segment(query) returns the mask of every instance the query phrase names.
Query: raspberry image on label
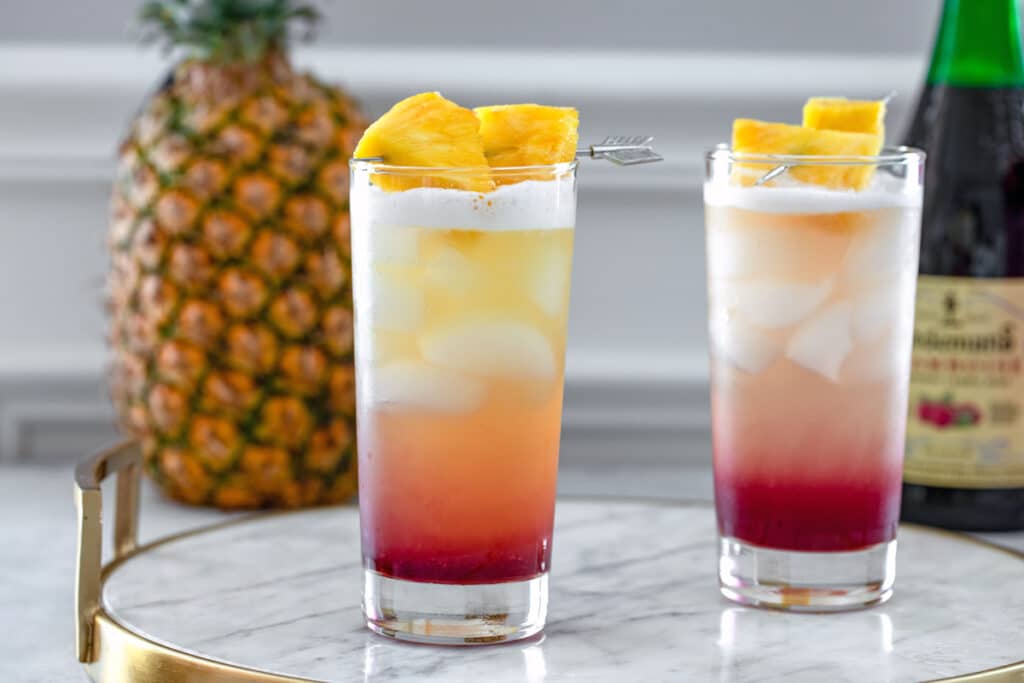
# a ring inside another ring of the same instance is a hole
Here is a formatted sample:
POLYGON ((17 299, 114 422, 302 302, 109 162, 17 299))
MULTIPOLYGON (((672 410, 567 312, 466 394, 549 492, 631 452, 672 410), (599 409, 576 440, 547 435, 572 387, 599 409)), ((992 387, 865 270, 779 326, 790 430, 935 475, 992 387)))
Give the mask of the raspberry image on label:
POLYGON ((976 425, 980 423, 982 418, 982 413, 980 408, 972 402, 955 403, 952 396, 948 395, 938 402, 924 397, 918 402, 917 416, 920 421, 930 424, 939 429, 950 427, 963 427, 976 425))

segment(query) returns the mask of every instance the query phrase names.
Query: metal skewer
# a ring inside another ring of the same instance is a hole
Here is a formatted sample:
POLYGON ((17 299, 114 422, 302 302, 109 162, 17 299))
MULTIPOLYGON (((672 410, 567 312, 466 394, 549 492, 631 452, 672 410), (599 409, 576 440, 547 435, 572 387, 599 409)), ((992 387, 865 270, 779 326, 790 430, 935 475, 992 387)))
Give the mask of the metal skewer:
POLYGON ((781 165, 773 168, 760 178, 753 184, 756 186, 760 186, 770 181, 786 172, 791 167, 787 165, 781 165))
POLYGON ((663 157, 654 151, 651 145, 654 136, 608 136, 602 143, 577 150, 576 154, 577 158, 606 159, 618 165, 632 165, 662 161, 663 157))
MULTIPOLYGON (((663 157, 652 149, 653 136, 608 136, 601 143, 577 149, 576 158, 604 159, 621 166, 635 165, 662 161, 663 157)), ((384 157, 361 157, 352 159, 358 162, 384 162, 384 157)))

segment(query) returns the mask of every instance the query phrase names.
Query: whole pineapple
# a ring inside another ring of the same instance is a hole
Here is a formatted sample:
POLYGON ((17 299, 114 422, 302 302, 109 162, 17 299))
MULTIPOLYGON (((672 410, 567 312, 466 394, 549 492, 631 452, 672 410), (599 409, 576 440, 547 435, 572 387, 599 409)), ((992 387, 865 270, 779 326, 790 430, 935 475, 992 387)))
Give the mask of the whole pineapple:
POLYGON ((141 440, 148 470, 169 495, 185 502, 230 508, 309 505, 344 500, 355 491, 354 380, 348 196, 348 159, 366 124, 351 100, 343 93, 291 68, 286 50, 290 23, 315 21, 315 11, 292 0, 162 0, 145 3, 142 19, 171 45, 187 54, 137 117, 120 151, 109 239, 113 266, 109 278, 110 339, 113 350, 112 395, 124 428, 141 440))

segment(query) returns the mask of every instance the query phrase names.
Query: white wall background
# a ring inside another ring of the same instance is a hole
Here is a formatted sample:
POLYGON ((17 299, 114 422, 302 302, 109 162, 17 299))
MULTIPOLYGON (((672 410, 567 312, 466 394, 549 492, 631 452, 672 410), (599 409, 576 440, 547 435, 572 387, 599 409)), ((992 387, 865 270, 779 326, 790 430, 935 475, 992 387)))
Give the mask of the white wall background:
MULTIPOLYGON (((300 50, 298 60, 351 89, 373 117, 409 93, 436 88, 465 105, 523 101, 576 105, 581 112, 583 138, 596 140, 609 133, 654 134, 667 163, 623 170, 589 163, 582 170, 571 323, 563 455, 566 461, 705 463, 707 437, 702 223, 700 203, 701 151, 728 136, 731 119, 739 115, 797 121, 802 100, 813 93, 873 97, 895 90, 889 129, 899 135, 922 76, 940 1, 737 0, 701 1, 520 0, 514 4, 469 1, 342 0, 322 5, 329 19, 316 48, 300 50)), ((136 0, 0 0, 0 461, 77 457, 114 437, 103 387, 104 323, 101 307, 107 194, 115 142, 128 117, 167 66, 157 53, 133 47, 130 26, 136 0)))
MULTIPOLYGON (((330 19, 320 31, 322 43, 351 46, 468 47, 527 49, 540 48, 633 50, 637 49, 726 51, 752 53, 776 52, 921 53, 928 49, 939 0, 815 0, 520 0, 505 3, 464 0, 313 0, 330 19)), ((3 0, 0 40, 61 41, 81 43, 131 41, 133 14, 140 0, 3 0)))

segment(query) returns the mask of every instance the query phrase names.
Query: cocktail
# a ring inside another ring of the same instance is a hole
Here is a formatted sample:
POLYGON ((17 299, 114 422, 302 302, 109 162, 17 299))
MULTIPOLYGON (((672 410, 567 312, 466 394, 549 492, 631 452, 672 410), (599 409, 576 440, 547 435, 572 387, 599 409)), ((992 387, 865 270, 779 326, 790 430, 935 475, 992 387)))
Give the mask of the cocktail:
POLYGON ((360 506, 365 574, 364 607, 369 627, 399 639, 439 643, 485 643, 526 637, 542 629, 545 620, 560 431, 565 348, 575 214, 576 111, 531 105, 466 110, 429 92, 401 102, 368 130, 355 155, 379 160, 353 162, 351 203, 355 309, 360 506), (544 150, 529 149, 543 136, 544 150))
POLYGON ((705 199, 708 268, 715 493, 720 535, 720 584, 723 595, 740 602, 795 610, 828 611, 877 604, 892 595, 919 235, 923 154, 909 149, 880 150, 883 103, 811 100, 802 127, 736 120, 732 146, 708 153, 705 199))

